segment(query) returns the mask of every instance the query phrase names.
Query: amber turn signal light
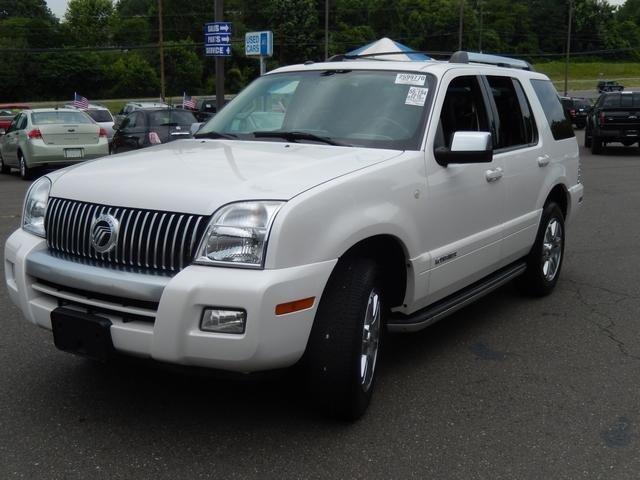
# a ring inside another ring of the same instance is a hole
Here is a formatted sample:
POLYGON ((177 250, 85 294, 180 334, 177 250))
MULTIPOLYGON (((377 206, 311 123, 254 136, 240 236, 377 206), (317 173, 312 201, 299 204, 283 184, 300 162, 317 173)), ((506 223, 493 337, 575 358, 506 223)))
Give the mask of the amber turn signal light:
POLYGON ((275 308, 275 315, 282 315, 292 313, 298 311, 307 309, 312 307, 315 301, 315 297, 311 297, 307 298, 298 300, 277 305, 275 308))

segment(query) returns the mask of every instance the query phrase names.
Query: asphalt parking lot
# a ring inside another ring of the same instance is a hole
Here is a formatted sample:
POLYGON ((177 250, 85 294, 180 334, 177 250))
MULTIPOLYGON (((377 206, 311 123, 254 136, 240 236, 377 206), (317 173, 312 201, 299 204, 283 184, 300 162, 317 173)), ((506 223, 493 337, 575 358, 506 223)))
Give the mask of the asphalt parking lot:
MULTIPOLYGON (((420 334, 389 336, 374 400, 368 413, 359 423, 345 424, 327 420, 308 409, 298 384, 288 376, 245 381, 222 379, 196 373, 175 372, 131 361, 105 367, 55 350, 50 333, 26 323, 9 300, 3 282, 0 286, 0 479, 283 478, 575 479, 579 478, 636 479, 640 470, 640 321, 640 149, 610 148, 599 157, 582 149, 583 180, 587 191, 581 216, 570 228, 562 276, 554 295, 543 299, 523 298, 509 285, 420 334)), ((19 225, 22 199, 28 185, 15 175, 0 175, 0 244, 19 225)))

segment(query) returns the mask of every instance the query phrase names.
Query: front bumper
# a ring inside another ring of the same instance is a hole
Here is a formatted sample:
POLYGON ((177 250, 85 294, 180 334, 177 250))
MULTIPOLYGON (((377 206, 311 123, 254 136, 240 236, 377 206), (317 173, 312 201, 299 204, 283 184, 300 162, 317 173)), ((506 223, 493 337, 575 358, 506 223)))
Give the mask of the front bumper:
POLYGON ((176 364, 206 367, 239 372, 248 372, 287 367, 298 361, 304 352, 322 291, 337 260, 278 270, 251 270, 190 265, 173 277, 159 277, 140 273, 124 272, 106 267, 86 266, 72 260, 55 257, 49 253, 45 241, 20 229, 12 234, 5 245, 5 275, 10 297, 30 322, 51 330, 51 312, 64 302, 86 305, 87 309, 97 308, 112 321, 111 334, 116 351, 176 364), (213 306, 244 309, 248 313, 245 334, 235 335, 204 332, 199 329, 203 308, 213 306), (283 315, 275 315, 275 305, 309 297, 315 297, 314 305, 309 309, 283 315), (96 299, 78 291, 76 286, 70 284, 70 272, 75 271, 77 280, 83 282, 83 268, 87 273, 84 289, 97 293, 96 299), (128 286, 129 298, 124 301, 115 300, 109 295, 122 293, 123 284, 128 286), (124 321, 119 312, 141 319, 124 321))

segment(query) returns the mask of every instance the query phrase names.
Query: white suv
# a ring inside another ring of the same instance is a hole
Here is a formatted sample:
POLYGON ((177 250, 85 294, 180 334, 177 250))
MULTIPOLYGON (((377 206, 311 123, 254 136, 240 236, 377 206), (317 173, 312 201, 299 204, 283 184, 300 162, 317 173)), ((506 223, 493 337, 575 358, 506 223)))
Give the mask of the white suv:
POLYGON ((199 131, 196 137, 51 173, 34 183, 27 195, 21 228, 8 239, 5 250, 5 273, 10 296, 30 322, 51 330, 58 348, 104 360, 116 352, 172 363, 243 372, 282 368, 302 362, 314 400, 343 417, 356 418, 364 412, 371 396, 384 329, 405 332, 420 330, 514 278, 525 292, 535 295, 550 294, 559 278, 567 224, 576 214, 583 199, 577 143, 549 78, 531 71, 524 62, 460 52, 449 61, 405 62, 350 59, 280 68, 256 80, 199 131))

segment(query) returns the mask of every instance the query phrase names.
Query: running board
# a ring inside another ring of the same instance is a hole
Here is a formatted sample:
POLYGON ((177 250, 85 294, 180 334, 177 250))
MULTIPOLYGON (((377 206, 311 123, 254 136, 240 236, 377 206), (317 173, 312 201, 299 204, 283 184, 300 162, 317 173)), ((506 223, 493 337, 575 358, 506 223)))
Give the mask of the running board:
POLYGON ((523 260, 503 268, 479 281, 427 307, 412 314, 408 315, 397 312, 392 313, 387 323, 388 330, 394 332, 414 332, 425 328, 466 306, 502 286, 523 273, 526 268, 526 264, 523 260))

